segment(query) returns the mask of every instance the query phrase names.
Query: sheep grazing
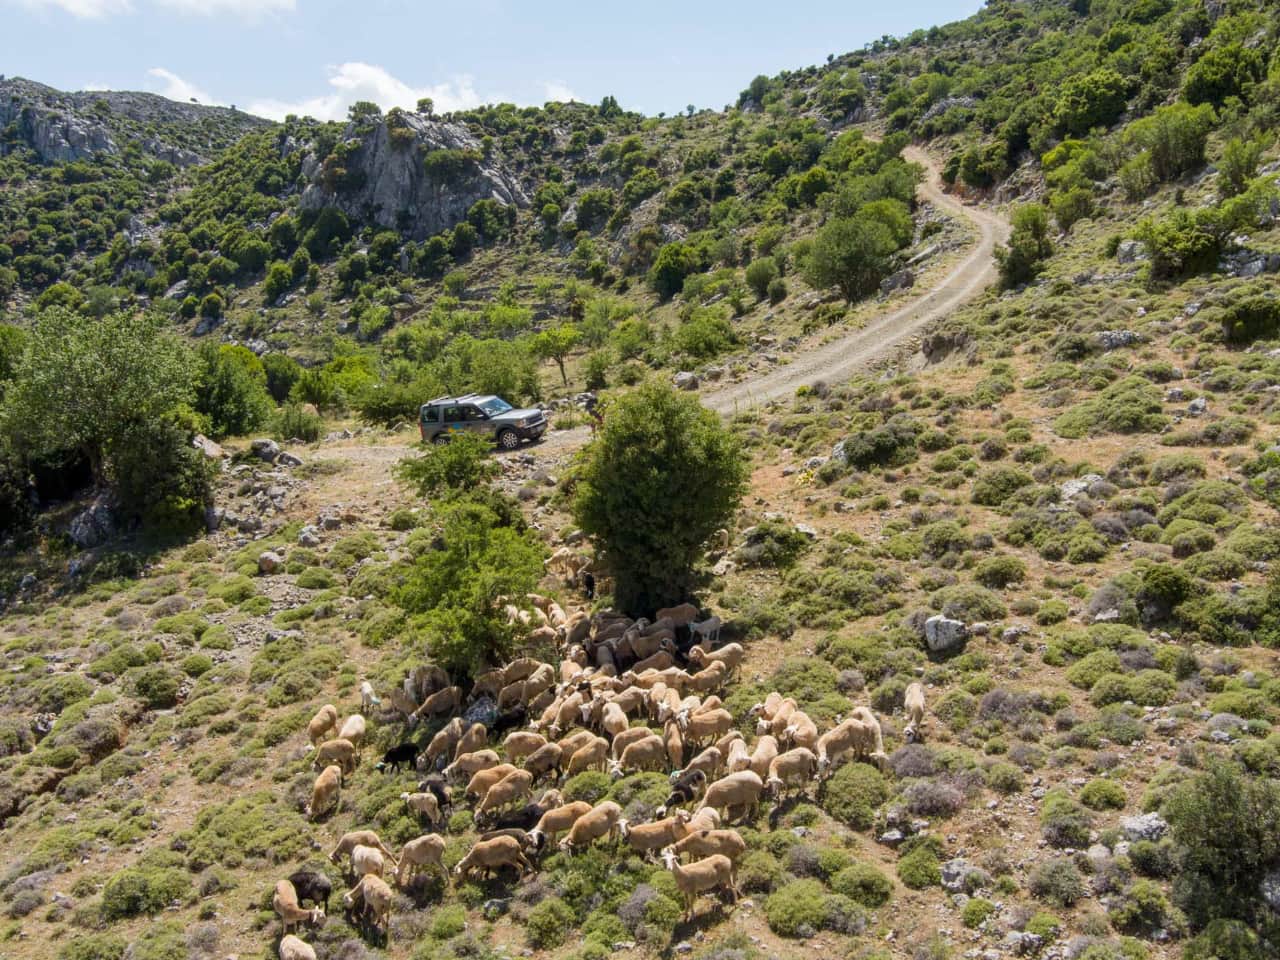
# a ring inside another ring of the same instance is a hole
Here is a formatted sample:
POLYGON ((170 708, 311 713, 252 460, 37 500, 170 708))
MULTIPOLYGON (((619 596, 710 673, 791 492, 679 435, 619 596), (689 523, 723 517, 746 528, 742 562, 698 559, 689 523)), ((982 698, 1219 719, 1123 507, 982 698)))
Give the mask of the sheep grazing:
POLYGON ((360 683, 361 709, 362 713, 370 713, 373 707, 381 704, 381 699, 375 695, 374 689, 372 685, 369 681, 365 680, 360 683))
MULTIPOLYGON (((695 645, 693 649, 698 650, 707 649, 706 645, 718 642, 722 623, 721 619, 717 616, 711 616, 706 620, 699 622, 690 622, 689 627, 692 640, 695 645)), ((731 670, 737 666, 736 662, 729 665, 731 670)), ((729 646, 737 646, 741 650, 740 645, 730 644, 729 646)), ((742 654, 738 654, 739 662, 742 654)), ((710 659, 724 659, 712 657, 710 659)))
POLYGON ((293 885, 298 903, 309 899, 314 906, 321 906, 327 913, 329 905, 328 901, 332 890, 331 880, 324 874, 316 870, 308 869, 302 869, 290 875, 287 879, 293 885))
POLYGON ((703 805, 724 812, 731 817, 734 810, 741 810, 745 819, 749 819, 757 807, 764 786, 761 778, 750 770, 729 774, 709 785, 703 797, 703 805))
POLYGON ((349 775, 356 767, 356 753, 354 745, 348 740, 342 739, 334 739, 323 742, 316 752, 313 761, 313 769, 321 769, 332 764, 337 764, 341 769, 343 775, 349 775))
POLYGON ((385 864, 382 854, 375 848, 361 845, 357 845, 351 852, 350 859, 350 873, 357 879, 368 874, 382 876, 385 869, 385 864))
POLYGON ((798 747, 776 756, 770 765, 765 783, 766 789, 771 797, 779 797, 784 793, 788 786, 795 785, 802 791, 806 783, 817 775, 817 759, 812 751, 804 747, 798 747))
POLYGON ((530 794, 534 777, 528 770, 516 770, 491 787, 474 810, 474 819, 479 823, 487 816, 491 816, 502 810, 526 799, 530 794))
POLYGON ((542 735, 528 731, 514 731, 507 736, 503 742, 503 748, 507 760, 513 763, 519 762, 533 753, 548 742, 542 735))
POLYGON ((904 738, 909 743, 916 743, 923 739, 922 731, 924 724, 925 702, 924 686, 918 682, 913 682, 906 689, 904 696, 904 704, 908 722, 904 729, 904 738))
POLYGON ((412 695, 401 688, 396 687, 389 692, 388 696, 393 709, 407 718, 412 715, 419 705, 412 695))
POLYGON ((488 732, 484 724, 476 722, 466 729, 454 747, 452 759, 456 760, 463 755, 483 750, 488 744, 488 732))
POLYGON ((548 810, 540 817, 530 834, 539 836, 544 842, 555 842, 558 834, 571 828, 578 819, 592 810, 591 804, 585 801, 575 801, 548 810))
POLYGON ((757 723, 756 735, 771 734, 778 738, 782 738, 793 714, 798 708, 796 701, 792 698, 785 698, 771 717, 761 716, 757 723))
POLYGON ((712 807, 702 807, 694 812, 689 822, 689 827, 691 832, 720 829, 722 825, 720 814, 712 807))
MULTIPOLYGON (((701 668, 705 668, 713 662, 723 662, 731 675, 737 670, 745 656, 745 649, 740 643, 730 643, 717 648, 708 650, 697 644, 690 649, 688 656, 689 662, 701 668)), ((703 624, 694 625, 695 634, 703 624)), ((718 619, 716 625, 718 627, 718 619)))
POLYGON ((432 737, 423 753, 432 765, 442 758, 452 759, 455 748, 465 731, 463 720, 459 717, 454 717, 432 737))
POLYGON ((326 766, 314 781, 311 799, 305 808, 305 814, 309 820, 313 821, 331 809, 336 810, 340 803, 340 795, 342 780, 342 768, 336 765, 326 766))
POLYGON ((425 817, 430 824, 434 826, 442 822, 443 818, 438 800, 435 794, 430 792, 418 792, 410 793, 406 792, 400 795, 400 799, 406 803, 410 810, 420 817, 425 817))
POLYGON ((447 673, 437 665, 428 663, 416 667, 405 681, 405 690, 413 696, 416 701, 421 702, 433 693, 449 686, 450 680, 447 673))
POLYGON ((514 867, 520 877, 534 870, 533 866, 524 854, 520 842, 511 836, 500 836, 487 840, 479 840, 454 868, 454 874, 460 880, 466 880, 473 871, 480 870, 486 878, 497 870, 506 867, 514 867))
POLYGON ((611 755, 614 760, 620 759, 623 751, 633 743, 656 735, 650 728, 642 726, 631 727, 614 737, 611 744, 611 755))
POLYGON ((417 745, 409 740, 387 750, 375 768, 380 771, 396 772, 402 766, 406 766, 411 769, 415 767, 419 751, 417 745))
POLYGON ((776 739, 769 734, 758 738, 755 747, 752 752, 747 769, 751 770, 763 779, 768 775, 769 766, 779 753, 779 747, 776 739))
POLYGON ((609 762, 609 771, 612 778, 619 779, 630 773, 638 771, 662 772, 667 769, 668 757, 666 745, 662 737, 652 734, 631 742, 624 750, 618 759, 609 762))
POLYGON ((296 890, 288 880, 279 880, 275 886, 272 902, 274 910, 281 919, 283 933, 288 934, 302 923, 317 927, 322 926, 325 921, 325 910, 320 907, 305 909, 299 906, 296 890))
POLYGON ((725 760, 725 769, 729 774, 743 770, 750 769, 751 752, 744 739, 739 738, 732 741, 730 745, 728 754, 725 760))
POLYGON ((351 714, 343 723, 338 734, 338 738, 347 740, 353 744, 357 758, 366 733, 366 722, 363 716, 359 714, 351 714))
POLYGON ((337 726, 338 714, 336 707, 331 704, 326 704, 312 717, 307 726, 307 733, 312 746, 316 746, 337 726))
POLYGON ((472 776, 465 789, 464 794, 467 799, 481 799, 491 787, 519 768, 509 763, 505 763, 479 771, 472 776))
POLYGON ((673 848, 677 855, 688 854, 693 857, 705 857, 717 854, 725 856, 735 863, 743 856, 746 850, 746 843, 736 830, 729 829, 702 829, 688 832, 686 836, 676 841, 673 848))
POLYGON ((559 848, 569 854, 587 848, 596 840, 608 836, 612 841, 616 836, 622 811, 617 803, 610 801, 602 801, 574 822, 564 839, 560 841, 559 848))
POLYGON ((445 839, 435 834, 426 834, 405 843, 402 849, 394 879, 398 886, 404 887, 419 873, 428 868, 437 870, 448 880, 448 871, 443 865, 442 859, 445 848, 445 839))
POLYGON ((369 874, 362 877, 353 889, 344 894, 343 901, 345 907, 353 913, 370 920, 385 931, 389 929, 390 912, 393 899, 393 894, 389 886, 377 875, 369 874))
POLYGON ((687 835, 690 816, 687 811, 677 810, 674 815, 651 823, 633 826, 624 818, 619 820, 619 832, 624 842, 646 859, 651 859, 655 851, 670 846, 687 835))
POLYGON ((793 712, 780 740, 790 748, 801 747, 807 748, 812 750, 815 746, 819 735, 816 724, 805 712, 797 710, 793 712))
POLYGON ((729 667, 723 661, 712 661, 706 668, 692 675, 687 682, 687 688, 700 693, 707 693, 721 689, 728 680, 729 667))
POLYGON ((684 768, 685 773, 697 770, 702 771, 709 779, 718 775, 723 766, 723 752, 716 746, 710 746, 698 753, 684 768))
POLYGON ((685 866, 681 865, 674 850, 668 847, 663 853, 664 864, 673 875, 677 886, 683 897, 685 905, 685 922, 692 920, 694 903, 699 894, 719 889, 726 889, 730 892, 733 902, 737 902, 736 872, 733 863, 727 856, 715 854, 685 866))
POLYGON ((698 608, 689 602, 673 607, 656 610, 655 622, 667 620, 675 627, 681 627, 686 626, 696 620, 699 614, 698 608))
POLYGON ((765 700, 754 705, 748 710, 748 717, 770 720, 783 701, 782 695, 776 691, 772 691, 767 695, 765 700))
POLYGON ((733 715, 726 709, 721 707, 688 714, 681 714, 678 719, 683 721, 684 734, 690 742, 701 744, 711 739, 721 737, 733 728, 733 715))
POLYGON ((535 782, 544 777, 558 777, 561 771, 561 763, 563 752, 557 743, 546 743, 527 757, 522 767, 533 776, 535 782))
POLYGON ((496 752, 492 750, 487 749, 458 755, 454 762, 445 767, 443 774, 447 781, 455 782, 465 779, 469 779, 482 770, 490 769, 499 765, 500 760, 496 752))
POLYGON ((417 784, 416 792, 430 792, 436 797, 439 808, 443 810, 450 806, 452 801, 452 793, 451 789, 440 774, 430 774, 417 784))
POLYGON ((450 714, 458 710, 462 701, 462 689, 457 686, 451 686, 437 691, 424 699, 421 705, 410 717, 410 724, 414 725, 421 720, 437 716, 450 714))
POLYGON ((280 941, 278 951, 279 960, 316 960, 317 955, 311 946, 294 935, 290 934, 283 937, 280 941))
POLYGON ((547 812, 563 805, 563 798, 559 790, 553 788, 545 791, 538 801, 527 803, 519 809, 500 814, 493 819, 492 829, 515 828, 525 831, 532 831, 547 812))
POLYGON ((356 846, 361 845, 375 848, 394 862, 394 854, 382 842, 375 831, 368 830, 361 830, 344 833, 334 850, 328 856, 330 862, 336 864, 340 862, 343 857, 349 856, 356 846))
POLYGON ((565 771, 565 776, 570 777, 587 770, 598 770, 603 771, 606 767, 609 751, 609 742, 603 738, 593 736, 589 742, 572 753, 565 771))

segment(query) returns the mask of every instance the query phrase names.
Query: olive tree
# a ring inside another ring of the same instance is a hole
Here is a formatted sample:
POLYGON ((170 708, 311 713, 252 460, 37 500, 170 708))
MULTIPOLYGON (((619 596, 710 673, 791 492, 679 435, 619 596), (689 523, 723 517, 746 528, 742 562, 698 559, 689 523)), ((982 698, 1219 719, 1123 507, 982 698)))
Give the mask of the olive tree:
POLYGON ((734 435, 695 399, 657 382, 649 382, 620 400, 609 410, 599 437, 588 449, 577 482, 572 511, 579 525, 595 542, 616 581, 615 603, 637 616, 687 599, 699 580, 695 567, 713 533, 730 522, 745 490, 748 473, 747 459, 734 435))

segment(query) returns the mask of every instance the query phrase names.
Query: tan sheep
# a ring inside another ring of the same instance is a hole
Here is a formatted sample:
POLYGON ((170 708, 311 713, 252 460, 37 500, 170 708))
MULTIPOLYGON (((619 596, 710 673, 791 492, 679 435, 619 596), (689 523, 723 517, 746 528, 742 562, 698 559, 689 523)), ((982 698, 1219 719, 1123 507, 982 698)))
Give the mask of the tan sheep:
POLYGON ((546 738, 539 734, 528 731, 517 730, 509 734, 503 741, 503 749, 508 762, 518 762, 532 754, 548 742, 546 738))
POLYGON ((789 724, 791 716, 798 708, 796 701, 792 698, 785 698, 780 704, 771 717, 767 718, 762 716, 757 723, 757 736, 769 733, 779 738, 783 737, 786 728, 789 724))
POLYGON ((549 842, 555 842, 558 834, 571 828, 576 821, 592 809, 591 804, 585 801, 575 801, 546 811, 530 833, 540 835, 549 842))
POLYGON ((395 858, 391 850, 386 847, 375 832, 370 830, 362 830, 348 832, 343 834, 334 850, 329 855, 329 861, 335 864, 339 863, 343 857, 347 857, 356 846, 363 845, 377 849, 394 863, 395 858))
POLYGON ((272 903, 274 910, 281 919, 283 933, 288 934, 302 923, 312 926, 322 926, 325 921, 325 912, 320 906, 307 909, 299 907, 296 889, 288 880, 279 880, 275 886, 272 903))
POLYGON ((411 726, 424 719, 453 713, 458 710, 462 702, 462 689, 457 686, 451 686, 437 691, 424 699, 420 707, 411 715, 410 720, 411 726))
POLYGON ((549 666, 534 658, 522 657, 511 661, 502 668, 504 686, 523 680, 537 673, 540 669, 549 666))
POLYGON ((316 746, 337 726, 338 718, 337 708, 331 704, 326 704, 312 717, 307 726, 307 732, 312 746, 316 746))
POLYGON ((668 761, 666 745, 663 738, 655 734, 650 734, 626 746, 618 759, 610 761, 609 770, 611 776, 618 779, 637 771, 666 772, 668 761))
POLYGON ((557 743, 546 743, 527 757, 524 762, 523 769, 530 773, 535 781, 547 776, 558 776, 563 752, 557 743))
POLYGON ((331 764, 336 764, 341 768, 343 775, 349 775, 356 768, 356 750, 351 741, 343 739, 335 739, 326 741, 320 745, 313 759, 313 769, 321 769, 331 764))
POLYGON ((749 819, 756 809, 763 789, 763 780, 752 771, 747 770, 729 774, 709 785, 703 798, 703 806, 722 811, 731 817, 734 810, 741 810, 744 819, 749 819))
POLYGON ((474 817, 477 822, 502 810, 526 799, 530 796, 533 782, 533 774, 527 770, 516 770, 491 787, 474 810, 474 817))
POLYGON ((431 792, 418 792, 410 793, 406 792, 400 795, 400 799, 405 802, 411 811, 419 817, 425 817, 430 824, 436 825, 442 822, 443 818, 436 795, 431 792))
POLYGON ((344 906, 356 913, 367 914, 376 926, 380 926, 384 931, 388 930, 393 894, 390 887, 378 876, 370 874, 361 878, 354 888, 343 895, 344 906))
POLYGON ((704 743, 711 739, 720 737, 730 731, 733 725, 733 715, 726 709, 721 707, 689 714, 681 714, 678 720, 683 718, 683 726, 686 737, 693 743, 704 743))
POLYGON ((293 934, 288 934, 281 939, 278 949, 279 960, 317 960, 315 950, 308 944, 293 934))
POLYGON ((663 737, 666 748, 669 767, 673 769, 679 769, 683 767, 684 745, 684 735, 678 723, 674 720, 668 720, 664 726, 663 737))
POLYGON ((670 621, 673 627, 683 627, 696 620, 699 614, 698 608, 690 603, 685 603, 669 608, 663 608, 656 611, 655 622, 670 621))
POLYGON ((725 769, 727 773, 733 773, 750 768, 751 752, 745 740, 740 738, 735 740, 730 744, 729 752, 725 760, 725 769))
POLYGON ((683 867, 673 849, 663 850, 664 862, 673 875, 677 886, 683 897, 685 905, 685 922, 692 921, 694 904, 699 894, 719 889, 726 889, 730 892, 733 902, 737 902, 736 870, 732 861, 724 855, 715 854, 683 867))
POLYGON ((605 770, 609 753, 609 744, 607 740, 601 737, 593 737, 592 740, 572 753, 565 771, 565 776, 570 777, 587 770, 605 770))
POLYGON ((687 765, 682 772, 701 770, 710 780, 719 774, 723 766, 723 755, 718 747, 712 746, 706 748, 694 757, 687 765))
POLYGON ((437 870, 448 880, 448 872, 443 865, 442 859, 445 848, 445 838, 435 834, 426 834, 407 842, 402 849, 395 877, 396 884, 403 887, 426 868, 437 870))
POLYGON ((635 852, 639 853, 646 859, 651 859, 655 851, 672 845, 687 834, 690 815, 687 811, 677 810, 672 816, 650 823, 633 826, 624 818, 619 820, 619 831, 622 838, 635 852))
POLYGON ((411 694, 399 687, 391 688, 388 695, 392 708, 407 718, 412 715, 418 706, 418 702, 414 700, 411 694))
POLYGON ((605 736, 611 740, 618 735, 629 728, 629 718, 620 705, 614 702, 609 702, 604 704, 600 720, 600 725, 605 736))
POLYGON ((707 667, 690 676, 685 688, 701 693, 709 693, 721 689, 727 681, 729 671, 727 665, 721 661, 712 661, 707 667))
POLYGON ((779 745, 773 736, 767 734, 758 738, 754 748, 747 768, 754 772, 763 779, 768 775, 770 766, 779 753, 779 745))
POLYGON ((906 689, 904 696, 904 705, 908 722, 904 729, 904 738, 909 743, 919 742, 923 738, 922 733, 924 725, 925 703, 925 694, 923 685, 918 682, 912 682, 906 689))
POLYGON ((460 717, 454 717, 432 737, 423 753, 430 763, 434 764, 441 758, 447 758, 452 759, 457 745, 466 729, 464 722, 460 717))
POLYGON ((462 755, 479 751, 485 748, 488 744, 488 731, 484 724, 477 722, 468 727, 459 739, 454 748, 452 759, 455 760, 462 755))
POLYGON ((855 716, 845 720, 818 738, 815 748, 817 759, 816 775, 818 779, 825 779, 830 776, 839 761, 847 756, 856 759, 863 759, 878 763, 877 756, 883 757, 881 737, 878 724, 874 728, 855 716))
POLYGON ((580 730, 575 733, 560 739, 557 742, 565 756, 570 756, 580 748, 591 743, 597 738, 595 734, 586 730, 580 730))
POLYGON ((459 754, 453 762, 444 768, 443 774, 447 780, 455 782, 473 777, 478 772, 498 766, 501 761, 496 752, 489 749, 459 754))
POLYGON ((384 859, 380 851, 375 848, 362 845, 358 845, 351 851, 350 864, 350 872, 356 878, 369 874, 383 876, 385 868, 384 859))
POLYGON ((467 799, 478 799, 484 796, 491 787, 519 768, 510 763, 505 763, 479 771, 473 775, 466 788, 464 794, 467 799))
POLYGON ((689 822, 690 831, 712 830, 721 828, 722 822, 720 814, 716 809, 704 806, 694 812, 689 822))
POLYGON ((570 853, 587 848, 596 840, 606 837, 615 839, 622 811, 620 806, 612 801, 602 801, 577 819, 570 828, 566 836, 559 844, 559 848, 566 853, 570 853))
POLYGON ((627 747, 636 742, 656 735, 650 728, 643 726, 630 727, 614 737, 611 743, 611 756, 615 759, 619 759, 622 753, 627 747))
POLYGON ((352 743, 357 759, 366 734, 366 720, 361 714, 353 714, 344 719, 338 734, 338 739, 344 739, 352 743))
POLYGON ((340 794, 342 782, 342 769, 336 765, 331 765, 324 768, 314 781, 311 799, 305 809, 305 814, 309 820, 314 820, 331 809, 336 810, 340 803, 340 794))
POLYGON ((703 857, 719 854, 727 857, 735 863, 743 856, 746 850, 746 844, 742 837, 733 829, 700 829, 689 833, 674 844, 674 850, 679 855, 688 854, 693 857, 703 857))
POLYGON ((739 667, 745 655, 745 648, 739 643, 729 643, 715 649, 708 651, 699 646, 692 647, 689 652, 689 661, 696 666, 703 667, 709 666, 713 662, 721 662, 725 664, 729 675, 733 674, 739 667))
POLYGON ((473 702, 483 696, 488 696, 496 700, 504 685, 502 668, 485 671, 474 679, 468 700, 473 702))
POLYGON ((780 797, 789 786, 796 785, 802 792, 806 783, 815 776, 817 768, 817 759, 810 749, 803 747, 798 747, 776 756, 770 765, 765 785, 771 797, 780 797))
POLYGON ((515 867, 520 878, 535 869, 525 856, 518 840, 510 836, 498 836, 491 839, 478 841, 454 868, 455 876, 460 880, 466 880, 473 870, 480 870, 487 879, 495 871, 506 867, 515 867))
POLYGON ((799 747, 814 749, 819 735, 816 724, 805 712, 797 710, 792 713, 788 723, 779 740, 790 748, 799 747))

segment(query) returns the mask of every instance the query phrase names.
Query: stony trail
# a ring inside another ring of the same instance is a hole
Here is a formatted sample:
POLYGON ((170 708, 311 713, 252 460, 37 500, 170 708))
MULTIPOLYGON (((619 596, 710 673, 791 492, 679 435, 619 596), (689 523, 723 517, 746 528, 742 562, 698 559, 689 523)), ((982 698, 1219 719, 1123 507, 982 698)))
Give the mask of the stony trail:
POLYGON ((978 231, 979 241, 937 286, 906 304, 875 317, 858 329, 812 349, 800 348, 788 363, 762 375, 705 392, 701 398, 705 406, 725 416, 773 400, 794 395, 797 388, 822 380, 837 381, 848 379, 872 361, 879 359, 936 321, 977 296, 996 280, 995 247, 1008 236, 1008 224, 1001 216, 987 209, 967 205, 943 191, 939 169, 922 150, 911 146, 904 151, 904 157, 925 167, 927 176, 920 189, 921 197, 952 215, 969 220, 978 231))

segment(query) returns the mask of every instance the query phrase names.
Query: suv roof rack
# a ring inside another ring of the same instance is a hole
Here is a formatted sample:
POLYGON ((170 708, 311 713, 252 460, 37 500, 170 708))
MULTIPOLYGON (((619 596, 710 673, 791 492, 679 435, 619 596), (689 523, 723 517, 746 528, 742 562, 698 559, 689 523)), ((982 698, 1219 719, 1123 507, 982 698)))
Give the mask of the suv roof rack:
POLYGON ((483 396, 477 393, 473 392, 462 395, 454 399, 460 402, 461 401, 469 400, 483 396))
POLYGON ((428 405, 431 405, 442 402, 447 401, 451 399, 448 395, 444 395, 428 401, 428 405))

